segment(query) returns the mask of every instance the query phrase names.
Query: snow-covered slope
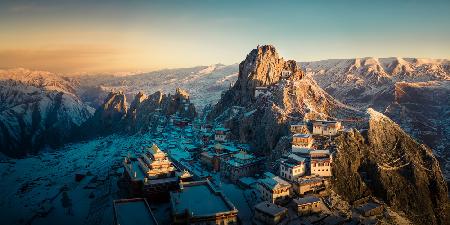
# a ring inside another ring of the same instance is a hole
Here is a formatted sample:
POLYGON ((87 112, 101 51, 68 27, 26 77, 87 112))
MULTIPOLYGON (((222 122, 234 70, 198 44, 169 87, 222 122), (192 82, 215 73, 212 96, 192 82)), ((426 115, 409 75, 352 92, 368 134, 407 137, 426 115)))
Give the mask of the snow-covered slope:
MULTIPOLYGON (((214 64, 216 65, 194 67, 190 68, 168 69, 134 75, 124 76, 102 75, 104 76, 83 76, 75 78, 80 84, 79 91, 82 98, 92 102, 101 103, 109 91, 123 91, 130 100, 141 90, 146 94, 151 94, 157 91, 161 91, 164 93, 175 93, 176 88, 181 88, 187 90, 190 94, 193 103, 200 109, 207 104, 218 100, 222 91, 227 89, 237 80, 238 65, 236 64, 226 66, 221 64, 214 64), (98 97, 101 101, 92 100, 94 96, 90 96, 87 92, 99 93, 106 90, 107 91, 98 97)), ((94 104, 93 106, 99 106, 94 104)))
POLYGON ((448 138, 450 122, 448 120, 450 88, 450 69, 449 60, 422 59, 412 58, 358 58, 356 59, 348 59, 326 60, 314 62, 301 63, 308 75, 312 76, 322 88, 326 90, 332 96, 346 104, 354 106, 362 110, 371 107, 387 115, 402 127, 409 134, 431 147, 444 163, 442 163, 447 179, 450 179, 450 169, 446 166, 449 155, 445 149, 449 148, 448 138))
POLYGON ((0 151, 8 155, 18 156, 35 151, 46 145, 55 146, 61 144, 70 134, 72 128, 79 125, 92 115, 93 109, 84 104, 77 96, 73 85, 68 81, 58 76, 48 72, 34 71, 23 69, 15 69, 11 70, 0 70, 0 151))
POLYGON ((450 66, 448 60, 441 60, 410 58, 378 58, 366 57, 368 58, 344 59, 336 59, 301 63, 307 74, 311 75, 317 81, 320 86, 333 96, 344 103, 363 109, 371 107, 381 111, 394 100, 394 86, 396 82, 419 82, 437 80, 450 80, 450 66))

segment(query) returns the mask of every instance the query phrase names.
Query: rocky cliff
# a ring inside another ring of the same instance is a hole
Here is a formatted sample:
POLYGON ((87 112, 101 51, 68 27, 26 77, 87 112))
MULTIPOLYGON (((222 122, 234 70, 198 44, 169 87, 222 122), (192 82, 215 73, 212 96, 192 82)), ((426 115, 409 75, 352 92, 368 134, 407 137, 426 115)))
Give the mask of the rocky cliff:
POLYGON ((109 134, 121 130, 120 125, 122 120, 127 115, 128 109, 126 98, 123 92, 110 92, 105 99, 103 104, 95 111, 95 114, 84 123, 73 138, 76 140, 80 138, 82 139, 92 137, 92 136, 103 135, 109 134))
POLYGON ((304 76, 301 70, 292 60, 286 61, 279 57, 274 47, 269 45, 267 46, 259 46, 248 54, 245 60, 240 63, 238 79, 232 88, 224 92, 220 100, 208 115, 209 119, 223 122, 227 127, 231 128, 233 133, 240 141, 252 143, 256 148, 266 152, 276 146, 280 138, 288 134, 288 124, 306 119, 346 118, 363 117, 363 113, 349 107, 335 100, 318 86, 312 78, 304 76), (256 87, 266 87, 264 91, 255 92, 256 87), (285 71, 291 72, 287 77, 285 71))
POLYGON ((304 75, 300 68, 298 68, 296 62, 292 60, 285 61, 283 58, 280 58, 274 46, 270 45, 263 45, 253 49, 239 65, 238 79, 234 84, 230 90, 226 91, 212 112, 210 117, 214 117, 219 115, 227 108, 234 105, 245 106, 255 101, 255 97, 254 94, 256 87, 267 87, 275 84, 282 79, 282 71, 287 71, 291 73, 287 79, 292 81, 301 79, 304 75))
POLYGON ((415 141, 403 131, 400 127, 387 117, 369 108, 368 113, 370 117, 368 129, 360 133, 356 130, 344 133, 336 139, 337 151, 333 163, 333 174, 332 185, 334 190, 350 202, 357 200, 368 195, 372 195, 384 201, 395 210, 403 212, 408 218, 416 224, 448 224, 449 206, 447 185, 444 179, 438 162, 429 148, 415 141))
POLYGON ((189 95, 187 91, 180 89, 176 89, 176 94, 164 94, 158 91, 148 96, 141 92, 137 93, 131 103, 129 109, 127 106, 126 95, 122 92, 111 92, 106 98, 104 102, 96 111, 93 117, 86 121, 78 132, 78 136, 85 138, 101 135, 105 135, 116 132, 135 132, 148 131, 150 126, 158 125, 159 116, 169 116, 174 114, 191 119, 196 116, 195 106, 189 100, 189 95))
POLYGON ((179 115, 181 117, 192 119, 197 115, 194 105, 190 101, 189 93, 182 89, 177 88, 174 95, 168 94, 163 94, 162 92, 158 91, 151 95, 147 96, 140 92, 136 96, 134 100, 131 104, 130 110, 126 118, 123 122, 127 130, 135 132, 148 130, 150 126, 157 125, 159 118, 155 117, 155 115, 163 115, 167 116, 175 114, 179 115))

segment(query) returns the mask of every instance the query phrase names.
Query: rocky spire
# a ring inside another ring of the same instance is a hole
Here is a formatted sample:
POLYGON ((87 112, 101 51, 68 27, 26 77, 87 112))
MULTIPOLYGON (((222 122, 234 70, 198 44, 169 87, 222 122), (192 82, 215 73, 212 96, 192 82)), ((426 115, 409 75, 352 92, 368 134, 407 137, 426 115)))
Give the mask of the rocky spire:
POLYGON ((231 89, 226 92, 208 117, 213 118, 221 114, 223 111, 232 106, 246 106, 256 100, 254 95, 256 87, 273 85, 284 79, 294 81, 302 79, 304 75, 304 73, 294 60, 290 60, 286 61, 279 56, 274 46, 270 45, 263 45, 253 49, 239 65, 239 70, 238 79, 231 89))
POLYGON ((238 79, 233 88, 234 89, 240 91, 239 102, 245 105, 253 99, 255 88, 259 86, 269 86, 278 82, 283 78, 282 73, 289 74, 283 77, 290 80, 300 80, 304 75, 303 71, 299 68, 294 60, 290 60, 286 61, 279 56, 274 46, 270 45, 263 45, 253 49, 239 65, 239 72, 238 79))

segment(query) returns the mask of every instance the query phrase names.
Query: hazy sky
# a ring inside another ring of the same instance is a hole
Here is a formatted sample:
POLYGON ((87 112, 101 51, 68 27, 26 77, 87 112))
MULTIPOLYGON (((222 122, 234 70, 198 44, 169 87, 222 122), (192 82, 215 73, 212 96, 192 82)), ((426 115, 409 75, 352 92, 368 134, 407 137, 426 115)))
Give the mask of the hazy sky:
POLYGON ((349 58, 370 56, 379 57, 399 56, 404 57, 450 58, 450 1, 420 1, 406 0, 402 1, 356 0, 323 1, 319 0, 275 1, 212 1, 149 1, 128 0, 106 1, 45 0, 38 1, 0 0, 0 68, 19 67, 47 70, 55 72, 103 72, 147 70, 177 67, 187 67, 220 63, 228 64, 240 62, 248 52, 259 44, 274 44, 283 57, 300 61, 307 61, 334 58, 349 58))

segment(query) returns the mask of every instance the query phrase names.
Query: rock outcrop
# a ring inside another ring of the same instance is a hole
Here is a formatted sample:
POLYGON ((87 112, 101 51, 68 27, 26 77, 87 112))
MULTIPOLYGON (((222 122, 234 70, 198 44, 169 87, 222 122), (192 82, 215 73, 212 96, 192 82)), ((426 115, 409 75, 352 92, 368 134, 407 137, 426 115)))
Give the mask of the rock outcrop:
POLYGON ((124 121, 127 130, 134 132, 146 131, 153 127, 158 125, 158 117, 154 115, 160 115, 167 116, 176 114, 182 117, 192 119, 197 115, 194 105, 190 101, 188 92, 182 89, 177 88, 174 95, 169 94, 167 95, 159 91, 155 92, 153 95, 146 96, 139 92, 132 104, 131 103, 130 111, 124 121))
POLYGON ((415 141, 403 131, 400 127, 387 117, 369 108, 368 113, 370 117, 368 129, 361 133, 355 130, 341 134, 336 140, 337 152, 333 160, 333 171, 332 186, 335 191, 346 200, 351 202, 367 196, 372 195, 382 200, 395 210, 402 212, 412 221, 416 224, 448 224, 449 206, 447 185, 444 179, 438 162, 429 148, 415 141))
POLYGON ((262 151, 267 153, 276 146, 280 138, 288 134, 288 127, 290 123, 297 122, 305 119, 362 117, 363 113, 348 107, 335 100, 318 86, 310 77, 306 77, 294 61, 285 61, 277 55, 274 46, 259 46, 248 54, 246 59, 240 63, 238 79, 232 88, 224 93, 219 101, 208 115, 209 119, 223 122, 241 142, 249 142, 262 151), (256 87, 265 87, 265 90, 257 95, 255 91, 256 87), (283 72, 287 71, 291 73, 286 76, 283 72))
POLYGON ((88 138, 93 136, 109 134, 120 130, 120 124, 123 118, 126 116, 128 109, 126 98, 123 92, 110 92, 105 99, 103 104, 96 110, 94 115, 85 122, 80 128, 80 129, 74 137, 75 141, 79 138, 88 138))
POLYGON ((106 98, 103 104, 97 110, 93 117, 88 120, 82 127, 78 133, 81 138, 86 138, 99 135, 105 135, 116 132, 129 132, 131 133, 147 131, 153 126, 157 126, 160 121, 160 116, 168 116, 176 114, 182 117, 192 119, 196 116, 196 111, 194 105, 189 100, 189 95, 187 91, 180 89, 176 89, 176 93, 172 95, 163 93, 158 91, 148 96, 141 92, 137 93, 131 103, 129 109, 127 106, 126 97, 123 92, 111 92, 106 98))
POLYGON ((210 117, 215 117, 221 114, 226 108, 237 105, 242 106, 247 106, 255 101, 255 97, 254 95, 256 87, 267 87, 275 84, 283 79, 282 74, 283 70, 292 74, 286 77, 290 81, 300 80, 304 75, 303 71, 299 68, 294 60, 285 61, 284 59, 279 57, 275 47, 271 45, 263 45, 253 49, 239 65, 239 70, 238 79, 230 90, 226 91, 210 115, 210 117))

